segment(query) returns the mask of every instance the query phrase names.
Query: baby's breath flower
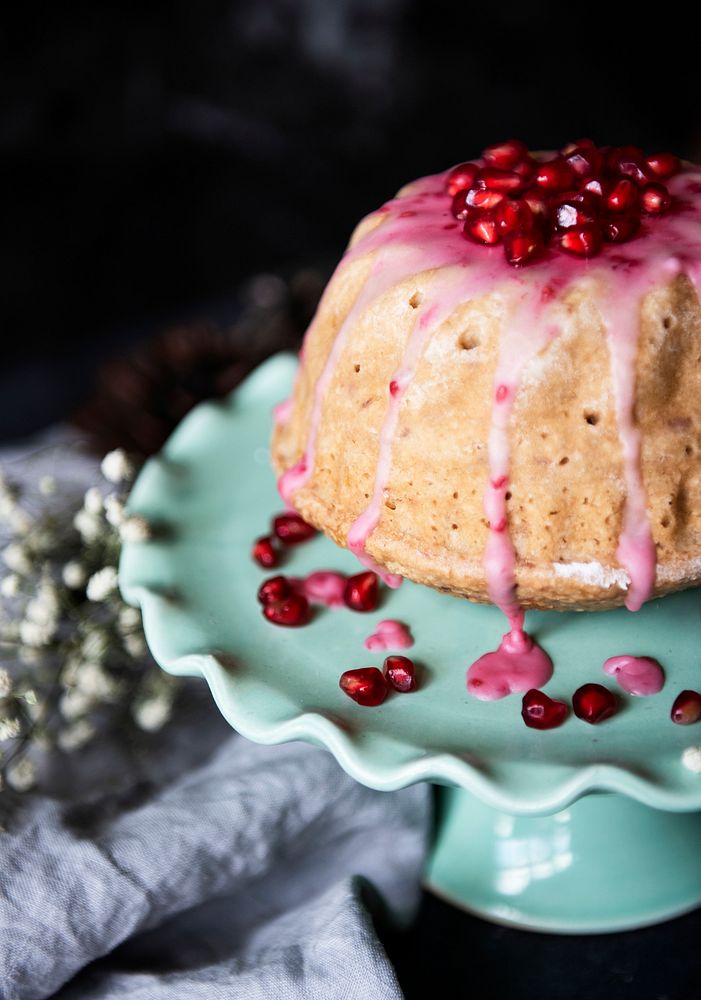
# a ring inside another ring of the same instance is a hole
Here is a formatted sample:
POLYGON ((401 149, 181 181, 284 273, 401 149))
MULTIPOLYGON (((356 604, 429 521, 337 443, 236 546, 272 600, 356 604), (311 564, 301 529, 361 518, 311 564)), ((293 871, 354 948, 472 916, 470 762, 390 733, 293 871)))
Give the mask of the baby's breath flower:
POLYGON ((82 588, 85 584, 87 577, 86 571, 82 564, 75 560, 72 560, 64 565, 62 572, 62 578, 64 583, 69 589, 76 590, 82 588))
POLYGON ((57 614, 57 603, 46 594, 41 592, 28 602, 25 609, 25 615, 28 620, 42 626, 50 627, 56 624, 57 614))
POLYGON ((12 680, 8 671, 4 668, 0 668, 0 700, 8 697, 12 690, 12 680))
POLYGON ((54 476, 50 475, 44 475, 39 480, 38 487, 41 494, 45 496, 53 495, 56 491, 56 481, 54 476))
POLYGON ((93 515, 97 515, 101 513, 103 509, 103 498, 101 492, 97 487, 93 486, 88 489, 84 496, 83 506, 84 510, 93 515))
POLYGON ((6 773, 6 780, 8 785, 16 791, 23 792, 30 790, 36 784, 36 767, 35 763, 27 758, 23 758, 12 762, 8 767, 6 773))
POLYGON ((78 531, 84 542, 89 543, 94 541, 99 537, 101 530, 101 524, 99 518, 82 508, 75 516, 73 520, 73 525, 78 531))
POLYGON ((117 572, 114 566, 106 566, 92 575, 89 580, 87 585, 86 594, 89 600, 96 602, 105 600, 117 588, 117 572))
POLYGON ((16 596, 20 593, 20 578, 16 573, 5 575, 0 583, 0 594, 8 599, 16 596))
POLYGON ((128 457, 123 449, 119 448, 108 453, 103 459, 101 465, 101 470, 104 477, 109 481, 115 483, 119 483, 132 478, 134 472, 134 468, 128 457))
POLYGON ((62 695, 59 706, 61 714, 66 720, 71 721, 84 715, 93 707, 94 701, 87 693, 76 688, 71 688, 62 695))
POLYGON ((15 738, 21 734, 21 725, 19 720, 15 717, 4 717, 0 719, 0 742, 15 738))
POLYGON ((114 527, 119 527, 124 520, 125 514, 124 515, 125 505, 121 499, 114 495, 108 495, 104 501, 106 520, 114 527))
POLYGON ((26 646, 34 649, 48 645, 55 634, 56 626, 55 619, 42 624, 25 618, 20 624, 19 633, 22 643, 26 646))
MULTIPOLYGON (((22 663, 28 666, 34 666, 42 660, 42 654, 39 648, 28 645, 21 645, 18 650, 19 659, 20 659, 22 663)), ((21 625, 18 627, 17 638, 20 639, 21 625)))
POLYGON ((120 538, 122 542, 128 542, 139 543, 148 541, 153 535, 152 527, 146 518, 140 515, 132 515, 125 520, 120 528, 120 538))
MULTIPOLYGON (((101 629, 97 628, 93 628, 83 638, 81 644, 81 653, 84 661, 102 662, 109 648, 109 639, 106 633, 101 629)), ((82 667, 82 663, 78 663, 78 669, 82 667)))
POLYGON ((144 657, 148 651, 147 646, 142 636, 137 633, 131 633, 123 636, 122 640, 124 647, 131 657, 135 659, 139 659, 144 657))
POLYGON ((75 672, 75 688, 88 696, 100 701, 111 701, 117 691, 117 685, 115 681, 98 663, 84 662, 75 672))
POLYGON ((133 712, 136 723, 142 730, 154 732, 162 728, 170 717, 172 706, 170 699, 160 695, 145 699, 135 706, 133 712))
POLYGON ((83 746, 92 739, 95 733, 95 728, 87 719, 79 719, 71 725, 63 730, 58 734, 57 741, 60 748, 67 752, 70 752, 83 746))
POLYGON ((117 618, 118 627, 121 632, 133 630, 141 625, 141 616, 140 612, 136 607, 126 606, 119 610, 117 618))
POLYGON ((1 554, 7 567, 22 576, 28 575, 31 571, 31 564, 26 548, 18 543, 14 542, 7 545, 1 554))

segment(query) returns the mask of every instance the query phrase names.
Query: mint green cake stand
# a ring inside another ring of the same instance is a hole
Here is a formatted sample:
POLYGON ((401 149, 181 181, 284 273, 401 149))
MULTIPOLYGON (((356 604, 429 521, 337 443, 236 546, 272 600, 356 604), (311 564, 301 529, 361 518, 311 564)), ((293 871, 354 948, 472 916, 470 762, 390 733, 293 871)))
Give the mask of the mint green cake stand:
MULTIPOLYGON (((541 733, 525 727, 520 717, 520 696, 484 704, 467 695, 464 671, 477 656, 497 645, 505 624, 500 613, 406 582, 373 615, 321 609, 309 627, 283 630, 263 620, 255 591, 266 574, 249 557, 252 539, 267 531, 271 515, 281 509, 267 455, 272 405, 288 396, 296 363, 288 356, 277 356, 261 367, 226 402, 201 405, 185 419, 160 454, 146 464, 133 490, 129 506, 160 529, 152 542, 125 544, 119 573, 124 597, 142 609, 147 640, 158 663, 172 674, 203 676, 224 716, 242 735, 264 744, 303 739, 329 749, 348 773, 370 787, 387 791, 425 780, 442 785, 435 841, 426 872, 426 886, 455 904, 494 920, 524 928, 563 932, 595 932, 637 927, 672 917, 701 904, 701 775, 682 765, 684 748, 701 744, 701 724, 679 728, 668 719, 671 703, 681 689, 701 684, 701 600, 695 591, 651 603, 635 616, 624 610, 589 614, 531 613, 528 625, 552 655, 556 668, 547 693, 567 700, 584 681, 614 682, 602 674, 602 661, 618 652, 656 656, 667 667, 668 683, 658 696, 636 699, 621 693, 622 712, 594 728, 571 716, 560 729, 541 733), (411 654, 423 668, 421 689, 412 695, 392 695, 380 708, 362 708, 347 698, 337 686, 342 670, 382 662, 364 649, 363 641, 384 616, 410 623, 416 642, 411 654)), ((299 576, 318 568, 357 572, 356 559, 321 536, 291 552, 282 571, 299 576)))

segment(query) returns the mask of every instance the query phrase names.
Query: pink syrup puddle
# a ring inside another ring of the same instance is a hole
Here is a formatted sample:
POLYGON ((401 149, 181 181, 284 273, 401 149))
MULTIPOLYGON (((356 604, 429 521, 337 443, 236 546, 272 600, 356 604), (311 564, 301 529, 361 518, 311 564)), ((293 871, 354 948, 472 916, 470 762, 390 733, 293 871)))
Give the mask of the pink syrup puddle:
POLYGON ((627 693, 637 696, 648 696, 658 693, 664 685, 665 679, 663 669, 656 660, 646 657, 637 657, 629 655, 619 655, 607 659, 603 665, 603 669, 605 673, 616 678, 619 684, 627 693))
POLYGON ((407 626, 396 620, 389 619, 379 622, 374 633, 365 639, 364 646, 371 651, 380 651, 410 648, 413 644, 413 639, 407 626))
POLYGON ((331 608, 340 608, 345 606, 343 597, 346 583, 346 576, 333 571, 316 571, 304 578, 290 577, 290 583, 296 592, 307 598, 310 603, 322 605, 331 608))
POLYGON ((525 692, 533 688, 540 689, 551 679, 554 665, 546 652, 521 628, 516 625, 504 636, 497 650, 485 654, 477 659, 469 668, 467 674, 467 691, 478 699, 488 701, 497 700, 515 692, 525 692))

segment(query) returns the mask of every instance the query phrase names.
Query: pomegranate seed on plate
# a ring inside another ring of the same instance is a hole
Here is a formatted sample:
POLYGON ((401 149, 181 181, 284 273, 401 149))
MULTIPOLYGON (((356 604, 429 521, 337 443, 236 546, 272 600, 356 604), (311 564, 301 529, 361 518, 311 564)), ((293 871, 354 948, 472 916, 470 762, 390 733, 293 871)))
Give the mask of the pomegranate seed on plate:
POLYGON ((263 606, 263 614, 269 621, 275 624, 290 627, 297 627, 306 625, 310 620, 311 616, 309 602, 304 596, 294 593, 280 601, 275 601, 263 606))
POLYGON ((525 723, 528 727, 543 730, 555 728, 561 725, 567 717, 568 711, 567 705, 563 702, 552 699, 542 691, 535 689, 531 689, 523 696, 521 713, 525 723))
POLYGON ((498 191, 505 193, 517 193, 524 185, 524 179, 518 174, 512 171, 498 169, 494 167, 484 167, 478 174, 475 182, 476 186, 486 188, 487 190, 498 191))
POLYGON ((594 223, 571 227, 559 235, 559 245, 561 249, 576 256, 587 257, 595 256, 600 252, 602 244, 602 235, 601 228, 594 223))
POLYGON ((341 675, 339 685, 345 694, 361 705, 371 707, 379 705, 385 700, 389 689, 387 679, 377 667, 367 667, 348 670, 341 675))
POLYGON ((447 191, 451 196, 456 194, 459 190, 472 187, 475 178, 480 168, 477 164, 467 162, 458 165, 452 169, 448 175, 447 182, 447 191))
POLYGON ((563 157, 558 157, 553 160, 538 164, 533 181, 539 189, 552 193, 564 191, 571 187, 575 180, 574 172, 563 157))
POLYGON ((513 169, 514 166, 528 156, 528 150, 525 144, 519 140, 512 139, 501 143, 490 145, 483 151, 482 156, 486 164, 491 167, 495 167, 504 170, 513 169))
POLYGON ((541 254, 544 246, 542 237, 538 231, 520 232, 507 235, 504 240, 504 250, 507 261, 513 266, 517 267, 525 265, 541 254))
POLYGON ((659 180, 665 180, 678 173, 681 168, 681 163, 679 158, 674 154, 667 152, 663 152, 650 155, 646 159, 646 163, 651 173, 659 180))
POLYGON ((577 717, 590 724, 596 724, 610 717, 616 713, 618 706, 617 698, 607 687, 594 683, 589 683, 582 686, 575 691, 572 701, 574 713, 577 717))
POLYGON ((309 540, 317 533, 315 528, 309 524, 297 513, 291 512, 276 516, 273 522, 274 532, 278 539, 285 545, 295 545, 309 540))
POLYGON ((640 201, 639 189, 635 183, 627 178, 622 178, 610 189, 606 197, 606 206, 610 211, 617 212, 630 212, 634 211, 638 208, 640 201))
POLYGON ((344 593, 344 601, 347 607, 355 611, 362 612, 374 611, 378 607, 379 595, 379 582, 377 574, 372 571, 368 571, 349 577, 346 583, 344 593))
POLYGON ((268 569, 277 566, 279 562, 279 553, 275 547, 273 538, 269 536, 264 536, 259 538, 254 542, 251 552, 253 559, 261 566, 268 569))
POLYGON ((473 217, 467 219, 463 228, 463 232, 466 237, 477 243, 488 245, 496 245, 500 240, 499 230, 494 210, 489 209, 481 212, 473 217))
POLYGON ((285 576, 279 575, 266 579, 260 586, 257 593, 257 598, 260 603, 264 605, 282 601, 292 594, 293 590, 289 581, 285 576))
POLYGON ((675 700, 671 712, 671 718, 674 723, 681 725, 688 725, 693 724, 701 720, 701 694, 696 691, 687 689, 682 691, 675 700))
POLYGON ((383 666, 384 674, 389 684, 397 690, 403 693, 407 693, 416 690, 416 675, 415 666, 412 660, 406 656, 398 655, 391 655, 386 658, 383 666))
POLYGON ((665 185, 655 182, 644 185, 641 191, 641 204, 643 211, 649 214, 661 214, 667 211, 671 205, 671 197, 668 190, 665 185))

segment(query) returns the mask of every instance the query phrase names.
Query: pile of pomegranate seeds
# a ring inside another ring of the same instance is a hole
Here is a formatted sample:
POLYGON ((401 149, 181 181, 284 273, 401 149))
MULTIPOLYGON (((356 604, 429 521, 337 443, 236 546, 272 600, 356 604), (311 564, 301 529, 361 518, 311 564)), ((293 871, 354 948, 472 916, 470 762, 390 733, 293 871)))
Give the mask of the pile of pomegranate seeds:
POLYGON ((594 683, 588 683, 583 685, 575 691, 572 701, 575 715, 582 720, 591 724, 596 724, 601 722, 615 714, 618 708, 618 701, 614 693, 602 685, 594 683))
POLYGON ((559 727, 565 720, 568 714, 568 708, 566 703, 552 699, 542 691, 535 689, 530 689, 523 697, 521 714, 527 727, 543 730, 559 727))
POLYGON ((671 718, 674 723, 681 725, 688 725, 693 724, 701 720, 701 694, 693 690, 683 690, 676 698, 672 707, 671 714, 671 718))
POLYGON ((265 581, 258 590, 257 597, 262 606, 263 616, 274 624, 289 627, 298 627, 306 625, 311 619, 311 609, 307 598, 295 592, 287 578, 283 576, 276 576, 265 581))
POLYGON ((392 655, 385 659, 382 672, 376 666, 346 670, 340 677, 339 685, 346 694, 359 704, 371 707, 383 703, 391 688, 400 693, 409 693, 416 690, 417 686, 415 665, 410 658, 399 655, 392 655))
POLYGON ((291 511, 287 511, 282 514, 275 516, 272 522, 272 533, 258 538, 254 543, 251 550, 252 559, 265 569, 275 568, 279 564, 281 556, 280 544, 284 547, 296 545, 310 539, 316 535, 316 529, 303 520, 299 514, 291 511))
MULTIPOLYGON (((323 603, 337 608, 338 603, 322 596, 315 601, 315 594, 304 590, 309 580, 323 576, 333 576, 342 585, 344 577, 337 573, 313 573, 307 578, 291 578, 281 575, 269 578, 262 583, 257 592, 257 599, 263 607, 263 615, 274 624, 289 626, 299 626, 308 624, 312 617, 309 597, 316 603, 323 603)), ((343 604, 350 609, 359 612, 370 612, 376 610, 379 602, 379 578, 374 572, 368 571, 346 578, 343 590, 343 604)))
POLYGON ((484 149, 481 163, 461 163, 449 173, 445 187, 452 200, 452 213, 463 225, 463 236, 486 247, 502 244, 507 261, 517 268, 540 258, 548 247, 585 259, 601 253, 604 243, 621 243, 632 239, 639 230, 642 214, 653 217, 669 211, 673 200, 664 182, 681 170, 680 160, 670 152, 646 156, 639 147, 597 147, 590 139, 582 139, 565 147, 554 158, 543 162, 534 158, 522 142, 513 139, 484 149))

